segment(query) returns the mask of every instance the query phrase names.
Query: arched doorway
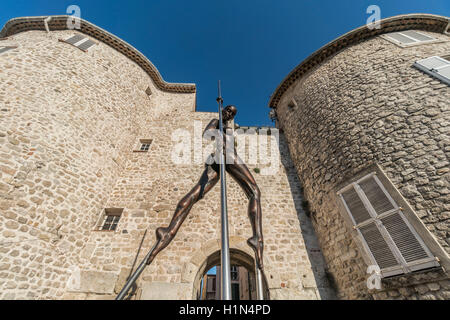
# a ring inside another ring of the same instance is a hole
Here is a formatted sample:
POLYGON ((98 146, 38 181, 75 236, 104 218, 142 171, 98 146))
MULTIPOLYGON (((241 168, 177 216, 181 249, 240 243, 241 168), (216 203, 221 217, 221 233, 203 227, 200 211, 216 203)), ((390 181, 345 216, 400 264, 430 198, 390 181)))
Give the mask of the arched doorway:
MULTIPOLYGON (((232 300, 257 300, 256 283, 254 273, 240 265, 231 265, 231 292, 232 300)), ((221 288, 221 274, 220 265, 218 265, 213 267, 205 273, 201 280, 198 300, 220 300, 221 288)))
MULTIPOLYGON (((256 293, 255 264, 254 259, 248 254, 238 249, 230 248, 230 263, 232 267, 231 281, 232 287, 232 296, 233 300, 255 300, 257 297, 256 293)), ((217 250, 206 259, 199 269, 194 284, 194 293, 197 300, 220 300, 220 250, 217 250), (210 272, 215 268, 215 272, 210 272)), ((265 300, 269 297, 265 278, 263 284, 265 300)))

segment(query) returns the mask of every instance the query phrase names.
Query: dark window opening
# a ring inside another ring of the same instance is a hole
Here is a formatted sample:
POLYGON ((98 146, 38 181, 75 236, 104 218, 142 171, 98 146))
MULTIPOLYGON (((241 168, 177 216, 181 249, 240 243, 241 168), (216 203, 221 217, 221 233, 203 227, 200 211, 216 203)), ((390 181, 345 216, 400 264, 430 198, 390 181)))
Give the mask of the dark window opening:
POLYGON ((232 283, 231 286, 232 296, 232 300, 240 300, 240 295, 239 284, 237 283, 232 283))
POLYGON ((238 270, 237 266, 231 266, 231 280, 238 280, 238 270))
POLYGON ((99 227, 99 230, 104 231, 115 231, 120 220, 123 209, 111 208, 109 209, 105 209, 105 213, 101 224, 99 227))
POLYGON ((133 151, 136 152, 148 152, 152 143, 152 139, 140 139, 137 148, 133 151))

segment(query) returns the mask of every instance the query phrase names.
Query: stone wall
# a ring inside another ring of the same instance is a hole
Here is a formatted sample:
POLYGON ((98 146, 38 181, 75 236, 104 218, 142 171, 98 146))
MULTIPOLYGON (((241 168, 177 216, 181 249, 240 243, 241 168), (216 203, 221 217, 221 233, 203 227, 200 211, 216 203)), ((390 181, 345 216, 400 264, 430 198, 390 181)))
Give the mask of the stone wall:
MULTIPOLYGON (((131 153, 126 167, 120 176, 105 206, 124 208, 124 213, 116 233, 93 232, 86 246, 86 254, 82 262, 83 269, 91 268, 119 273, 120 277, 116 289, 117 293, 129 272, 144 232, 148 230, 138 261, 142 259, 155 241, 154 229, 168 225, 178 202, 197 182, 204 168, 204 163, 179 165, 173 165, 171 158, 174 143, 169 133, 175 128, 186 128, 194 138, 194 121, 201 121, 203 129, 215 113, 187 112, 176 115, 174 110, 162 123, 144 129, 140 137, 154 139, 149 153, 131 153)), ((277 175, 269 176, 258 174, 253 170, 261 165, 249 166, 261 190, 262 196, 263 226, 265 241, 265 268, 271 299, 313 299, 334 297, 325 274, 325 267, 310 220, 306 216, 301 206, 302 202, 299 182, 289 158, 285 142, 281 137, 280 149, 283 160, 277 175)), ((204 274, 202 267, 207 259, 220 249, 220 185, 216 184, 214 189, 195 205, 173 241, 144 272, 138 285, 143 290, 141 298, 169 298, 194 299, 196 280, 204 274), (157 293, 164 287, 164 292, 157 293)), ((229 175, 227 182, 230 247, 254 256, 245 241, 251 236, 251 228, 247 214, 247 199, 237 184, 229 175)))
MULTIPOLYGON (((203 167, 202 163, 174 165, 170 155, 174 147, 171 135, 176 129, 184 128, 192 133, 195 119, 204 127, 215 114, 194 111, 195 94, 162 92, 156 88, 148 74, 133 62, 104 43, 98 42, 86 52, 58 40, 68 38, 78 31, 26 31, 1 41, 1 45, 13 45, 18 47, 0 56, 0 299, 112 299, 119 290, 128 275, 144 232, 148 230, 140 252, 138 263, 153 243, 155 228, 168 224, 177 202, 198 179, 203 167), (94 231, 105 208, 124 208, 118 227, 114 232, 94 231), (135 152, 140 139, 153 139, 149 153, 135 152), (144 93, 150 85, 151 97, 144 93)), ((263 225, 265 240, 265 268, 271 298, 308 299, 329 298, 334 296, 325 276, 325 266, 309 219, 303 210, 300 186, 282 135, 279 147, 282 161, 277 175, 264 176, 253 171, 255 165, 250 167, 262 191, 263 225)), ((217 251, 219 242, 219 185, 195 206, 174 240, 145 271, 140 280, 136 298, 155 298, 155 291, 145 293, 146 288, 166 288, 164 298, 194 298, 194 282, 200 275, 200 267, 207 257, 217 251)), ((230 227, 230 247, 253 255, 244 241, 252 235, 247 215, 247 200, 237 184, 229 177, 228 184, 230 227)))
POLYGON ((385 281, 382 291, 368 291, 366 284, 366 265, 337 206, 336 193, 339 185, 350 181, 359 172, 376 163, 385 171, 388 177, 408 202, 448 255, 449 249, 449 142, 448 137, 450 114, 449 108, 450 90, 448 86, 412 67, 415 61, 435 55, 447 55, 450 51, 450 40, 447 35, 421 31, 443 41, 404 48, 400 47, 379 36, 342 50, 293 83, 283 95, 277 108, 278 126, 282 128, 289 143, 290 153, 305 191, 322 250, 341 298, 350 299, 449 299, 450 283, 446 272, 429 272, 385 281), (293 98, 296 102, 289 107, 293 98))
POLYGON ((0 115, 0 195, 1 264, 2 298, 54 298, 63 296, 70 267, 78 266, 81 251, 85 246, 102 209, 128 160, 129 151, 142 127, 176 105, 193 110, 194 94, 166 94, 155 89, 149 77, 137 65, 102 43, 98 43, 86 53, 75 47, 57 40, 68 38, 76 32, 66 31, 52 32, 30 31, 17 34, 2 41, 2 45, 14 45, 19 47, 0 56, 0 101, 2 107, 0 115), (145 90, 149 85, 154 93, 151 100, 146 94, 145 90))

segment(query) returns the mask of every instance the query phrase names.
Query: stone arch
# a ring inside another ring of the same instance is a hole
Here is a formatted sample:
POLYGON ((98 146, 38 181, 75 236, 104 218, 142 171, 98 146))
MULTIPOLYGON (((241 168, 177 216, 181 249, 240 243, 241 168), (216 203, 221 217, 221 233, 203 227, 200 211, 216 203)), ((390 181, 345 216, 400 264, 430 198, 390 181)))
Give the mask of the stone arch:
MULTIPOLYGON (((197 296, 200 285, 201 279, 205 272, 214 266, 220 264, 220 240, 210 240, 203 244, 201 248, 196 251, 189 262, 185 263, 182 270, 181 279, 182 282, 188 282, 192 284, 192 298, 193 300, 197 299, 197 296)), ((254 275, 255 265, 255 261, 253 257, 253 251, 248 246, 245 239, 241 237, 233 236, 230 239, 230 260, 231 264, 236 264, 244 266, 250 273, 254 275)), ((264 278, 264 283, 265 299, 269 298, 267 282, 264 278)))

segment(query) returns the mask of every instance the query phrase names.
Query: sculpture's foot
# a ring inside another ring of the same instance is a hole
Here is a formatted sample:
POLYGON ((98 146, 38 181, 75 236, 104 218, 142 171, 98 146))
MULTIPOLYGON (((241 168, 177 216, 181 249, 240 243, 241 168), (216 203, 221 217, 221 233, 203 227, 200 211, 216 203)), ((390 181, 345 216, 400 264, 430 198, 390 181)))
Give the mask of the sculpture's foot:
POLYGON ((262 256, 263 258, 263 249, 264 245, 263 243, 263 239, 258 237, 259 236, 253 236, 247 240, 247 244, 254 250, 258 269, 263 270, 263 261, 262 256))

